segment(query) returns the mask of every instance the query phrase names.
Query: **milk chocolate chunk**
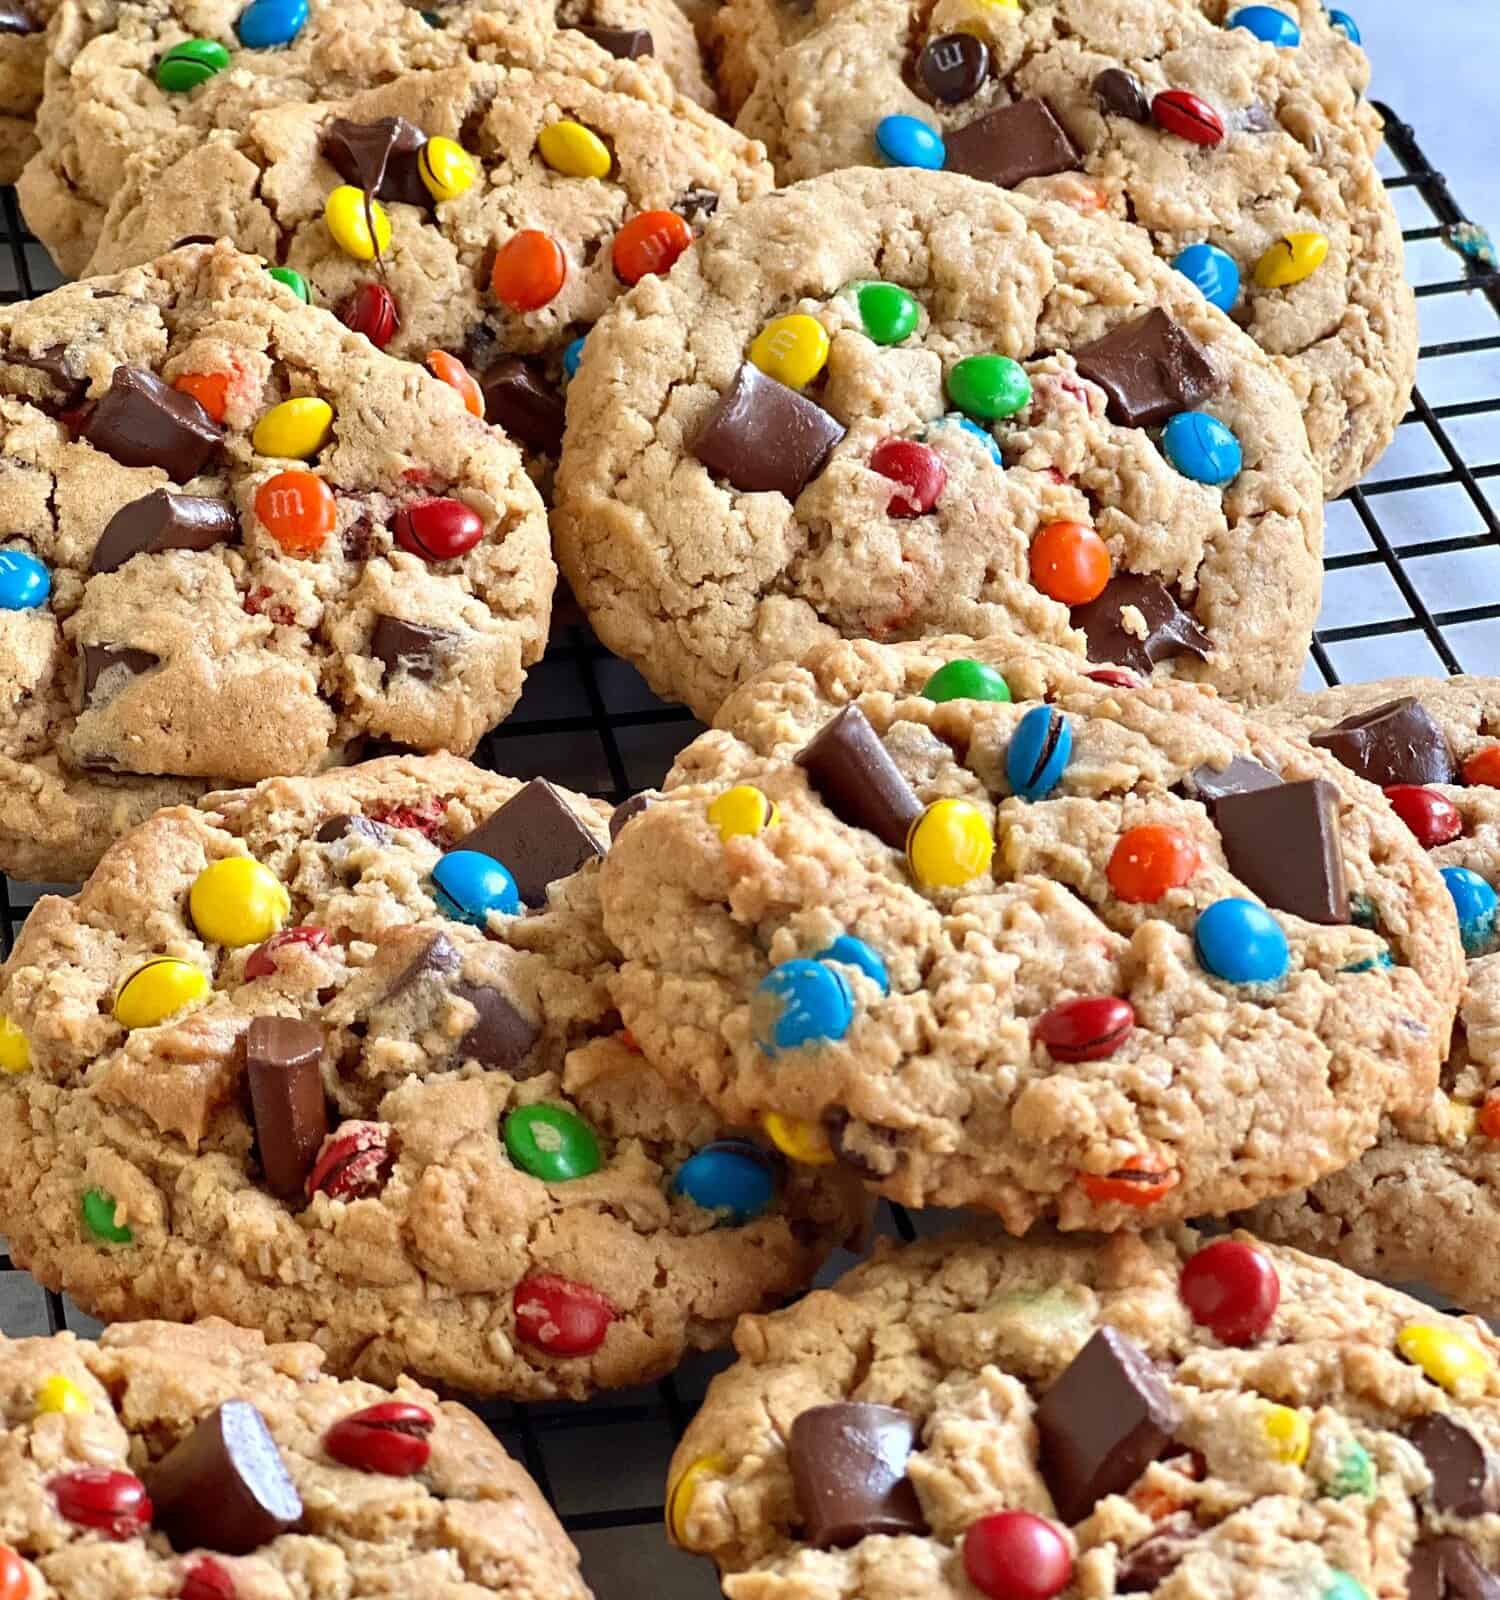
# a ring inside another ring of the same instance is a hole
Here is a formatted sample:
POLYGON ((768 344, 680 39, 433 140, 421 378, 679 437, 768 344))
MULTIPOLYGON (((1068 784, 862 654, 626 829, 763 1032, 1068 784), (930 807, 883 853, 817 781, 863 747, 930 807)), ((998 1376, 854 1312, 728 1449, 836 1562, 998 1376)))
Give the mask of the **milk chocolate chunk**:
POLYGON ((509 869, 523 902, 532 908, 546 904, 548 885, 570 874, 605 852, 557 790, 544 779, 534 779, 463 839, 455 847, 487 854, 509 869))
POLYGON ((1441 1413, 1432 1413, 1416 1421, 1408 1430, 1408 1437, 1421 1453, 1433 1479, 1429 1492, 1434 1508, 1439 1512, 1467 1516, 1480 1515, 1485 1509, 1488 1464, 1484 1447, 1468 1430, 1441 1413))
POLYGON ((295 1485, 259 1410, 246 1400, 226 1400, 144 1475, 153 1510, 153 1527, 167 1537, 176 1551, 207 1549, 239 1557, 253 1553, 300 1522, 304 1509, 295 1485))
POLYGON ((778 492, 793 500, 821 470, 830 452, 845 435, 846 428, 817 404, 746 363, 741 364, 729 389, 719 398, 688 448, 709 471, 743 492, 778 492))
POLYGON ((564 403, 556 388, 529 363, 518 357, 507 357, 486 370, 480 380, 485 402, 487 420, 533 451, 545 454, 555 454, 560 449, 565 419, 564 403))
POLYGON ((1205 353, 1192 336, 1158 307, 1141 317, 1112 329, 1108 334, 1073 353, 1078 373, 1105 390, 1109 419, 1125 427, 1147 427, 1166 422, 1173 415, 1193 407, 1221 387, 1205 353))
POLYGON ((649 30, 641 28, 618 28, 598 26, 583 26, 576 29, 612 56, 621 59, 635 59, 654 55, 654 41, 649 30))
POLYGON ((825 805, 845 823, 872 833, 894 849, 904 849, 912 823, 922 814, 922 805, 860 708, 850 704, 829 721, 793 759, 808 772, 809 781, 825 805))
POLYGON ((1467 1543, 1453 1534, 1421 1539, 1412 1550, 1407 1581, 1408 1600, 1500 1600, 1500 1578, 1486 1570, 1467 1543))
POLYGON ((524 1071, 527 1059, 541 1032, 540 1027, 517 1008, 505 994, 492 987, 456 982, 451 985, 451 993, 472 1005, 478 1013, 477 1019, 459 1043, 459 1056, 477 1060, 482 1066, 507 1071, 517 1078, 534 1076, 539 1067, 524 1071))
POLYGON ((174 482, 184 483, 201 473, 223 442, 223 432, 194 397, 173 388, 147 369, 123 365, 115 367, 110 387, 97 402, 83 429, 83 436, 98 449, 127 467, 154 466, 163 469, 174 482))
POLYGON ((27 35, 42 31, 43 25, 26 7, 15 0, 5 0, 0 5, 0 34, 27 35))
POLYGON ((404 672, 421 681, 430 681, 436 674, 438 664, 445 647, 455 642, 460 636, 453 631, 410 622, 387 614, 379 614, 375 620, 370 643, 370 655, 384 663, 388 675, 404 672))
POLYGON ((1044 100, 1026 99, 996 108, 946 136, 946 168, 1008 189, 1030 178, 1039 178, 1082 167, 1082 153, 1044 100))
POLYGON ((119 647, 85 644, 81 651, 83 672, 82 703, 86 709, 93 697, 100 678, 118 668, 124 670, 114 675, 117 681, 140 675, 158 664, 161 658, 150 652, 130 647, 119 647))
POLYGON ((1328 729, 1311 733, 1310 743, 1324 749, 1357 775, 1384 788, 1396 784, 1453 784, 1459 781, 1458 769, 1443 732, 1420 701, 1412 697, 1404 697, 1347 717, 1328 729))
POLYGON ((788 1442, 788 1458, 805 1540, 819 1549, 846 1548, 871 1535, 925 1534, 930 1530, 905 1469, 918 1432, 915 1418, 903 1411, 883 1405, 847 1402, 818 1406, 801 1413, 793 1422, 788 1442))
POLYGON ((1349 922, 1349 902, 1338 822, 1338 796, 1334 785, 1323 779, 1284 783, 1223 796, 1213 809, 1229 869, 1266 905, 1321 925, 1341 925, 1349 922))
POLYGON ((1280 777, 1250 758, 1236 755, 1222 770, 1204 763, 1192 771, 1185 784, 1189 792, 1210 807, 1223 797, 1274 787, 1282 782, 1280 777))
POLYGON ((1163 1381, 1145 1352, 1113 1327, 1105 1326, 1097 1331, 1043 1397, 1035 1412, 1041 1447, 1040 1469, 1062 1520, 1072 1525, 1087 1517, 1101 1498, 1126 1491, 1167 1447, 1180 1418, 1163 1381))
POLYGON ((1212 654, 1212 640, 1194 618, 1181 605, 1176 595, 1156 578, 1122 571, 1112 578, 1096 599, 1071 611, 1071 624, 1086 634, 1088 660, 1120 664, 1148 678, 1156 663, 1189 653, 1205 660, 1212 654), (1127 626, 1122 613, 1127 607, 1139 612, 1145 629, 1144 636, 1127 626))
POLYGON ((1112 67, 1100 72, 1093 81, 1092 90, 1101 110, 1105 113, 1123 117, 1142 124, 1149 124, 1151 120, 1150 104, 1140 80, 1124 69, 1112 67))
POLYGON ((957 32, 940 35, 928 41, 918 57, 917 74, 934 100, 948 104, 959 103, 972 97, 983 85, 989 73, 990 57, 987 45, 975 35, 957 32))
POLYGON ((611 841, 615 840, 626 826, 663 798, 658 790, 645 790, 629 798, 616 807, 611 816, 609 826, 611 841))
POLYGON ((404 118, 392 116, 361 123, 343 117, 334 119, 324 131, 321 152, 347 182, 380 200, 430 206, 433 198, 420 177, 418 158, 426 139, 422 131, 404 118))
POLYGON ((246 1034, 246 1060, 258 1148, 268 1187, 284 1199, 302 1194, 305 1181, 329 1128, 320 1065, 324 1044, 323 1030, 317 1025, 286 1017, 263 1016, 253 1019, 246 1034))
POLYGON ((113 572, 139 553, 159 553, 173 549, 204 551, 234 538, 239 526, 233 507, 224 500, 158 489, 120 508, 108 522, 93 551, 89 570, 96 574, 113 572))

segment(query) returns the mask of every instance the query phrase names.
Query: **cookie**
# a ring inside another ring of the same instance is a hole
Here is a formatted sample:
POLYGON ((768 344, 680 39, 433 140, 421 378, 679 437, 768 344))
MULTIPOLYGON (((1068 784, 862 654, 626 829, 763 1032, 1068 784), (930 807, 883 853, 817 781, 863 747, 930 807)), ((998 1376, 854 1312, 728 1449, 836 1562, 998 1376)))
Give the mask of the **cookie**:
POLYGON ((1074 1242, 1011 1243, 977 1232, 889 1251, 786 1312, 745 1320, 735 1337, 739 1363, 716 1379, 672 1460, 667 1518, 677 1541, 718 1561, 729 1600, 845 1600, 882 1594, 934 1600, 1246 1596, 1345 1600, 1486 1598, 1500 1591, 1494 1524, 1500 1444, 1500 1342, 1481 1322, 1448 1317, 1324 1262, 1241 1235, 1208 1242, 1185 1231, 1074 1242))
POLYGON ((1450 679, 1402 679, 1338 688, 1297 698, 1284 707, 1283 720, 1383 787, 1450 884, 1471 961, 1453 1044, 1438 1089, 1418 1113, 1389 1120, 1376 1147, 1345 1170, 1255 1211, 1254 1221, 1269 1234, 1378 1276, 1427 1282, 1451 1299, 1489 1315, 1500 1315, 1500 1271, 1487 1241, 1500 1233, 1500 930, 1496 926, 1496 887, 1500 885, 1500 680, 1457 676, 1450 679))
POLYGON ((45 14, 50 14, 50 0, 45 7, 34 0, 10 0, 0 11, 0 184, 14 184, 23 167, 37 149, 33 123, 46 61, 45 14))
POLYGON ((597 859, 609 848, 611 810, 538 781, 525 785, 446 757, 392 757, 312 778, 275 780, 161 813, 111 848, 76 900, 42 899, 0 977, 6 1076, 0 1084, 0 1225, 16 1260, 102 1318, 225 1316, 241 1325, 317 1340, 333 1369, 387 1382, 406 1370, 454 1389, 522 1398, 572 1397, 658 1378, 691 1350, 723 1342, 740 1312, 774 1305, 804 1287, 832 1247, 860 1233, 865 1205, 850 1180, 786 1165, 769 1146, 734 1133, 687 1086, 668 1086, 623 1035, 607 988, 619 957, 600 926, 597 859))
POLYGON ((453 0, 430 11, 398 0, 257 0, 248 8, 238 0, 62 0, 48 35, 51 55, 45 99, 36 122, 41 151, 18 188, 26 218, 66 274, 84 274, 110 202, 123 184, 128 159, 180 131, 190 143, 217 129, 239 130, 257 110, 348 95, 411 71, 449 67, 473 59, 574 72, 600 83, 617 81, 644 98, 671 105, 674 86, 707 107, 713 105, 690 23, 665 0, 453 0))
POLYGON ((953 175, 858 169, 764 197, 711 228, 667 280, 646 280, 591 335, 572 386, 553 528, 560 562, 602 640, 635 663, 657 691, 708 718, 738 682, 837 635, 883 639, 1012 629, 1071 646, 1081 655, 1204 680, 1250 700, 1291 691, 1318 606, 1322 522, 1319 483, 1291 393, 1266 357, 1153 255, 1145 235, 953 175), (1135 611, 1155 618, 1147 641, 1135 611))
POLYGON ((404 1379, 395 1393, 361 1382, 337 1382, 323 1372, 323 1353, 311 1343, 277 1343, 211 1318, 191 1328, 147 1321, 108 1329, 97 1344, 68 1334, 0 1341, 0 1380, 6 1443, 4 1544, 0 1544, 0 1586, 8 1595, 124 1600, 173 1595, 189 1600, 230 1600, 231 1596, 420 1594, 435 1599, 588 1600, 577 1553, 535 1485, 477 1417, 404 1379))
POLYGON ((369 739, 466 752, 518 699, 527 667, 543 654, 554 580, 544 510, 512 443, 468 413, 451 386, 380 354, 326 313, 306 307, 256 261, 224 247, 183 249, 147 267, 80 283, 0 311, 0 522, 0 868, 16 877, 81 878, 121 829, 212 784, 322 768, 369 739))
POLYGON ((734 1122, 759 1117, 791 1153, 851 1168, 875 1191, 909 1204, 987 1206, 1018 1234, 1045 1217, 1067 1229, 1132 1227, 1231 1210, 1240 1194, 1280 1194, 1345 1165, 1375 1141, 1383 1109, 1415 1105, 1435 1083, 1462 981, 1462 954, 1444 883, 1396 815, 1332 759, 1186 683, 1137 684, 1116 668, 1085 677, 1063 651, 1003 636, 888 646, 840 642, 745 687, 677 761, 665 795, 622 834, 602 871, 605 926, 626 957, 614 989, 626 1024, 659 1069, 698 1086, 734 1122))
POLYGON ((1372 160, 1380 119, 1317 45, 1355 55, 1347 41, 1331 44, 1328 23, 1306 19, 1312 54, 1269 46, 1244 28, 1223 26, 1224 0, 1206 8, 1195 0, 1028 0, 1025 9, 975 0, 824 0, 781 49, 765 42, 792 8, 778 0, 736 0, 762 66, 737 121, 742 130, 766 143, 782 183, 883 160, 897 166, 938 167, 1140 224, 1165 262, 1177 265, 1275 357, 1297 393, 1330 497, 1356 482, 1385 448, 1408 405, 1418 348, 1415 301, 1403 277, 1400 227, 1372 160))

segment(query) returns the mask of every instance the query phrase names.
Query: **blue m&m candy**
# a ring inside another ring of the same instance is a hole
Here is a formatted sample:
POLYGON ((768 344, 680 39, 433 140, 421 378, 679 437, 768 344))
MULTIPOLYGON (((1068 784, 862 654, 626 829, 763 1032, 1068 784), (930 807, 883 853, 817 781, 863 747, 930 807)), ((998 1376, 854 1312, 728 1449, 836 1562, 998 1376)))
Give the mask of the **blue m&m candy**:
POLYGON ((1328 13, 1329 20, 1333 27, 1342 32, 1354 44, 1359 45, 1362 41, 1360 30, 1352 17, 1346 12, 1339 9, 1329 8, 1328 13))
POLYGON ((569 342, 563 351, 562 360, 563 369, 567 379, 571 380, 577 373, 581 360, 585 339, 581 336, 569 342))
POLYGON ((1003 466, 1003 459, 998 443, 988 431, 967 417, 957 413, 949 413, 936 420, 925 429, 922 436, 925 441, 935 430, 955 427, 963 430, 984 446, 987 452, 996 465, 1003 466))
POLYGON ((816 957, 821 961, 832 961, 856 967, 877 984, 883 994, 889 994, 890 986, 887 969, 882 958, 871 946, 853 935, 843 933, 816 957))
POLYGON ((1212 305, 1223 311, 1229 311, 1238 299, 1241 285, 1241 273, 1233 257, 1220 248, 1201 241, 1187 247, 1178 254, 1173 262, 1174 268, 1188 278, 1212 305))
POLYGON ((689 1158, 679 1169, 672 1187, 707 1211, 723 1213, 729 1222, 739 1226, 760 1216, 770 1207, 774 1192, 774 1179, 770 1163, 765 1154, 747 1141, 723 1140, 706 1145, 689 1158))
POLYGON ((875 139, 880 155, 892 165, 937 170, 945 165, 946 147, 939 133, 920 119, 904 114, 894 114, 883 118, 876 126, 875 139))
POLYGON ((14 549, 0 550, 0 609, 14 611, 34 609, 45 602, 51 591, 50 573, 44 563, 30 553, 14 549))
POLYGON ((1045 798, 1058 784, 1071 756, 1072 730, 1067 717, 1055 708, 1043 705, 1026 712, 1012 736, 1006 755, 1006 777, 1016 794, 1029 802, 1045 798))
POLYGON ((438 905, 445 915, 476 926, 483 926, 492 911, 514 916, 520 909, 519 892, 511 873, 493 857, 477 851, 455 850, 442 856, 432 870, 438 905))
POLYGON ((1162 446, 1168 460, 1176 470, 1189 479, 1211 486, 1223 486, 1239 475, 1243 462, 1242 449, 1233 432, 1221 422, 1205 413, 1188 411, 1172 417, 1163 431, 1162 446))
POLYGON ((1229 898, 1212 903, 1199 916, 1193 933, 1198 962, 1212 975, 1233 983, 1261 983, 1277 981, 1286 973, 1289 963, 1289 948, 1285 934, 1278 922, 1264 907, 1252 901, 1229 898))
POLYGON ((237 36, 247 48, 264 49, 288 44, 300 33, 308 20, 309 10, 308 0, 254 0, 240 15, 235 25, 237 36))
POLYGON ((761 1049, 770 1054, 844 1038, 854 1018, 854 999, 848 983, 835 968, 816 960, 796 959, 776 967, 757 987, 751 1002, 751 1026, 761 1049))
POLYGON ((1292 17, 1270 5, 1257 4, 1243 7, 1233 13, 1228 19, 1227 27, 1245 29, 1263 41, 1279 47, 1297 47, 1301 41, 1301 29, 1292 17))
POLYGON ((1489 942, 1494 932, 1500 898, 1485 879, 1470 869, 1459 867, 1443 867, 1441 873, 1453 901, 1465 950, 1470 956, 1480 953, 1489 942))

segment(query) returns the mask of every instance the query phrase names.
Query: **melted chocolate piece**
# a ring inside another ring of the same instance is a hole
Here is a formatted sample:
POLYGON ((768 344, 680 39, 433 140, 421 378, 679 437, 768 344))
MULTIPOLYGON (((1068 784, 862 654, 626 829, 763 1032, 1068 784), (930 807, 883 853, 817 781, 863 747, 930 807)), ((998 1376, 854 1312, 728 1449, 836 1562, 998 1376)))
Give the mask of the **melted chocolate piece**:
POLYGON ((518 1079, 534 1076, 539 1067, 526 1069, 526 1060, 541 1033, 540 1027, 523 1014, 503 993, 491 987, 454 982, 449 992, 475 1006, 478 1018, 460 1042, 458 1054, 462 1058, 473 1058, 485 1067, 509 1072, 518 1079))
POLYGON ((430 681, 436 674, 438 661, 445 648, 460 637, 454 631, 417 624, 385 614, 376 616, 370 643, 370 654, 385 664, 388 677, 404 671, 420 681, 430 681))
POLYGON ((488 422, 499 427, 527 448, 542 454, 554 455, 560 450, 565 420, 564 402, 558 391, 531 364, 519 357, 507 357, 488 369, 480 379, 488 422))
POLYGON ((830 452, 845 435, 845 427, 815 403, 746 362, 740 366, 729 389, 717 401, 688 448, 709 471, 743 492, 779 492, 794 501, 808 482, 820 472, 830 452))
POLYGON ((1153 667, 1161 661, 1189 653, 1205 660, 1213 653, 1211 639, 1191 615, 1183 609, 1173 592, 1155 578, 1122 571, 1114 576, 1096 600, 1072 610, 1071 623, 1086 634, 1088 660, 1096 662, 1114 662, 1149 677, 1153 667), (1120 613, 1128 606, 1140 611, 1148 631, 1143 639, 1125 629, 1120 613))
POLYGON ((583 34, 613 57, 626 60, 652 56, 654 52, 654 42, 650 32, 643 28, 618 28, 598 26, 581 26, 574 30, 583 34))
POLYGON ((1453 784, 1459 781, 1458 769, 1442 730, 1418 699, 1407 696, 1352 715, 1329 728, 1309 735, 1312 745, 1325 749, 1355 774, 1383 788, 1398 784, 1453 784))
POLYGON ((69 409, 81 401, 87 389, 87 379, 73 376, 68 369, 66 345, 57 344, 33 355, 25 355, 12 351, 5 358, 10 364, 24 367, 40 372, 50 380, 54 392, 41 407, 55 413, 69 409))
POLYGON ((1100 72, 1093 81, 1092 90, 1101 110, 1105 113, 1123 117, 1141 124, 1149 124, 1151 120, 1150 102, 1139 79, 1124 69, 1112 67, 1100 72))
POLYGON ((320 151, 346 182, 383 201, 402 202, 430 208, 433 198, 419 175, 419 154, 426 141, 425 134, 406 119, 392 116, 363 123, 340 117, 333 120, 324 131, 320 151))
POLYGON ((1485 1569, 1467 1543, 1454 1535, 1423 1538, 1412 1551, 1408 1576, 1408 1600, 1500 1600, 1500 1579, 1485 1569))
POLYGON ((299 1195, 329 1128, 320 1067, 324 1046, 323 1030, 317 1025, 279 1016, 254 1017, 246 1033, 246 1061, 258 1147, 268 1187, 283 1199, 299 1195))
POLYGON ((1163 423, 1176 414, 1193 407, 1222 387, 1206 355, 1191 335, 1158 307, 1074 352, 1078 373, 1106 391, 1109 419, 1125 427, 1146 427, 1163 423))
POLYGON ((787 1452, 804 1538, 818 1549, 845 1548, 871 1535, 925 1534, 930 1531, 905 1468, 917 1436, 917 1421, 904 1411, 882 1405, 848 1402, 816 1406, 797 1415, 790 1432, 787 1452))
POLYGON ((1026 180, 1081 168, 1082 153, 1044 100, 1028 99, 998 107, 946 136, 946 168, 1008 189, 1026 180))
POLYGON ((456 848, 481 852, 500 862, 511 873, 523 902, 532 908, 545 905, 549 884, 578 870, 605 852, 556 789, 544 779, 534 779, 456 845, 456 848))
POLYGON ((923 806, 862 711, 855 705, 847 706, 828 722, 794 758, 825 805, 846 824, 871 832, 893 849, 904 849, 911 826, 922 813, 923 806))
POLYGON ((1420 1419, 1409 1428, 1407 1436, 1421 1453, 1433 1479, 1430 1494, 1434 1508, 1441 1513, 1469 1516, 1479 1515, 1485 1510, 1488 1461, 1483 1445, 1468 1430, 1441 1413, 1432 1413, 1420 1419))
POLYGON ((184 483, 201 473, 222 444, 224 433, 195 398, 171 387, 147 369, 124 365, 115 367, 108 391, 98 400, 82 432, 90 444, 126 467, 153 466, 163 469, 174 482, 184 483))
POLYGON ((975 35, 959 32, 940 35, 928 41, 918 57, 917 74, 934 100, 947 104, 959 103, 972 97, 983 85, 989 75, 990 55, 987 45, 975 35))
POLYGON ((663 798, 659 791, 645 790, 629 798, 616 807, 611 816, 609 826, 611 841, 616 840, 623 829, 632 821, 663 798))
POLYGON ((1210 807, 1224 797, 1275 787, 1281 783, 1280 777, 1250 758, 1235 755, 1226 767, 1218 769, 1206 764, 1199 766, 1189 775, 1185 786, 1191 794, 1210 807))
POLYGON ((82 683, 82 706, 87 709, 93 697, 100 678, 116 668, 123 668, 126 677, 139 676, 159 664, 160 657, 153 653, 135 648, 85 644, 81 651, 83 672, 82 683))
POLYGON ((118 509, 106 526, 94 549, 89 569, 95 574, 113 572, 139 553, 159 553, 173 549, 203 551, 233 539, 238 532, 238 521, 232 506, 223 500, 158 489, 118 509))
POLYGON ((1222 796, 1213 809, 1229 869, 1266 905, 1324 926, 1349 923, 1349 902, 1338 822, 1338 795, 1334 785, 1322 779, 1283 783, 1222 796))

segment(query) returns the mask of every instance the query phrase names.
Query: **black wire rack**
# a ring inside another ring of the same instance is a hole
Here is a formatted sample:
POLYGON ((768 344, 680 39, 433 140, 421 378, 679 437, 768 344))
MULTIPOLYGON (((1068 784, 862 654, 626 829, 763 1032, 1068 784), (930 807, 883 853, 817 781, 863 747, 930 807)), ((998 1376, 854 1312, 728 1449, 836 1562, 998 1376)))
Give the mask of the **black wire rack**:
MULTIPOLYGON (((1383 171, 1403 226, 1409 273, 1419 298, 1423 335, 1417 392, 1394 444, 1364 483, 1329 507, 1324 603, 1304 682, 1307 687, 1389 674, 1500 673, 1500 597, 1500 550, 1500 521, 1493 498, 1500 475, 1500 272, 1451 248, 1452 232, 1467 223, 1444 178, 1426 159, 1411 128, 1382 106, 1387 122, 1383 171)), ((719 1592, 707 1565, 670 1550, 660 1532, 666 1462, 711 1377, 727 1357, 695 1357, 659 1386, 616 1393, 581 1406, 484 1403, 476 1408, 535 1478, 584 1553, 585 1571, 601 1600, 646 1591, 657 1600, 704 1600, 719 1592)), ((475 760, 523 778, 538 775, 614 800, 659 781, 678 750, 701 729, 687 711, 658 702, 636 672, 598 644, 571 603, 563 601, 548 650, 512 718, 485 738, 475 760)), ((14 1336, 98 1328, 63 1296, 49 1293, 0 1254, 0 1328, 14 1336)), ((0 191, 0 303, 29 298, 60 281, 44 252, 24 227, 11 189, 0 191)), ((0 945, 8 955, 17 928, 45 886, 0 880, 0 945)), ((918 1229, 900 1207, 882 1206, 878 1230, 911 1239, 918 1229)), ((848 1257, 829 1263, 828 1278, 848 1265, 848 1257)))

